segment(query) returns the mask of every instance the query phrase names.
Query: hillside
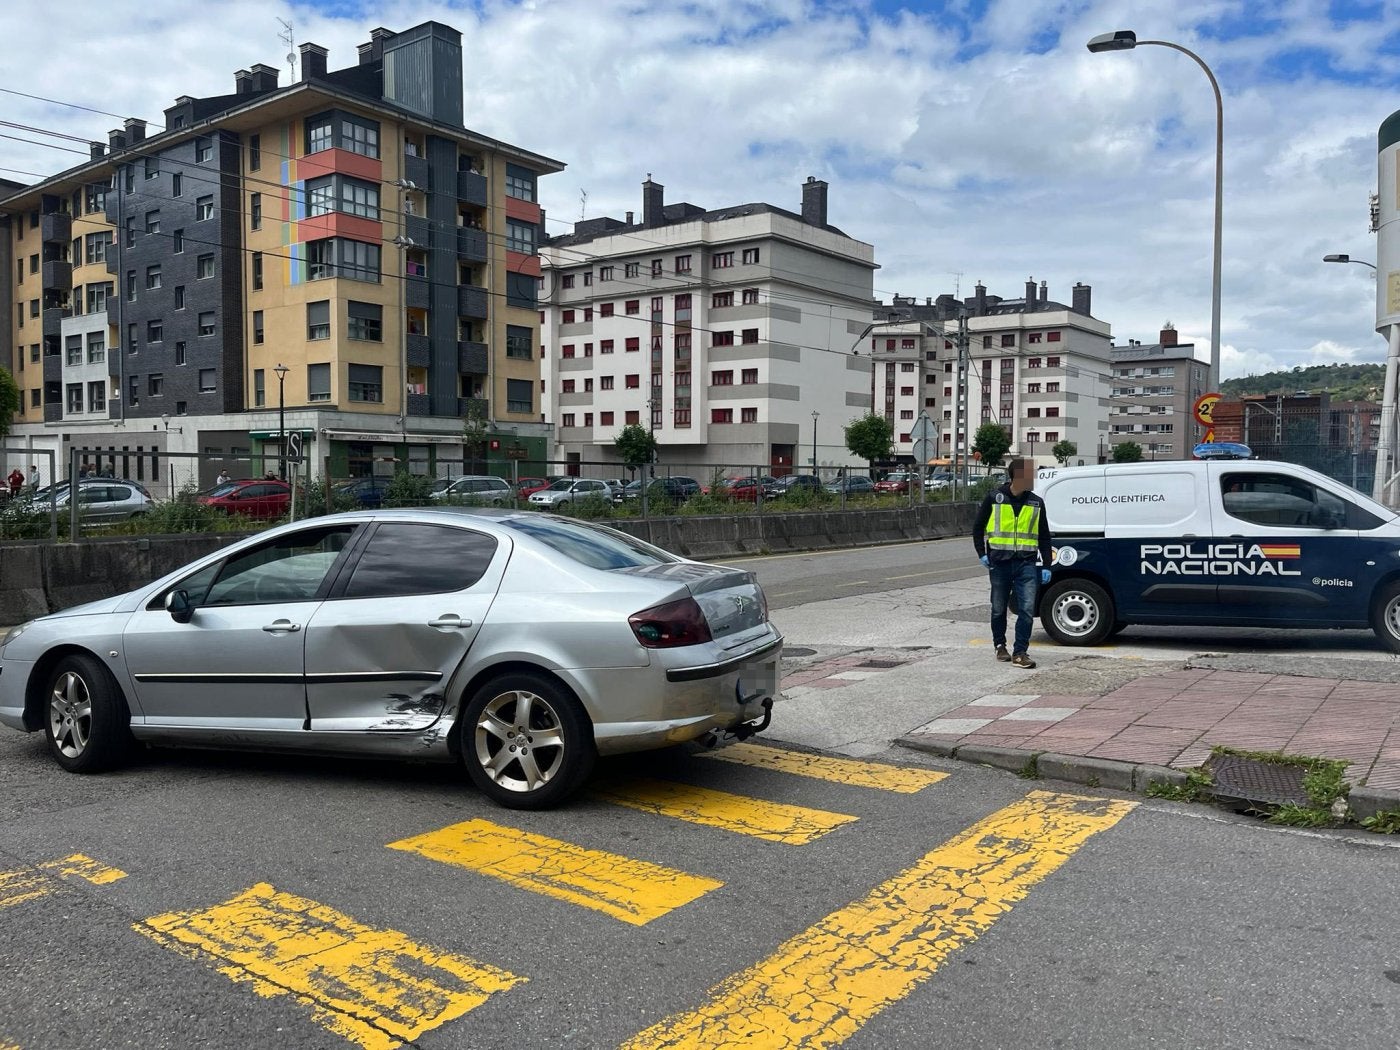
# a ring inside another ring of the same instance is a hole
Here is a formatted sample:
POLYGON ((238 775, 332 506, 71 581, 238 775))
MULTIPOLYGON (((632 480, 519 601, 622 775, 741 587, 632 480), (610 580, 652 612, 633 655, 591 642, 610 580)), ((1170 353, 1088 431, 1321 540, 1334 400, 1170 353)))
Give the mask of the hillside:
POLYGON ((1329 392, 1333 400, 1380 400, 1384 379, 1384 364, 1330 364, 1298 367, 1222 381, 1220 393, 1224 399, 1231 400, 1245 395, 1282 393, 1291 394, 1301 391, 1310 393, 1329 392))

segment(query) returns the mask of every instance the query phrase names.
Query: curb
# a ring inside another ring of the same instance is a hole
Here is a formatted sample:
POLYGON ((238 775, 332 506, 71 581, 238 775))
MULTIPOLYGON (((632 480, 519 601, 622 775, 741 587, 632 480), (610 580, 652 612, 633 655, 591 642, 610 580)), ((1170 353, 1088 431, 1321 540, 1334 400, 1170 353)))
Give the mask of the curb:
MULTIPOLYGON (((999 747, 937 742, 913 733, 892 741, 896 746, 936 756, 995 767, 1020 774, 1030 772, 1045 778, 1098 787, 1144 794, 1152 784, 1185 787, 1189 782, 1185 771, 1166 766, 1093 758, 1085 756, 999 747)), ((1358 822, 1385 811, 1400 812, 1400 790, 1371 788, 1357 785, 1347 795, 1351 819, 1358 822)))

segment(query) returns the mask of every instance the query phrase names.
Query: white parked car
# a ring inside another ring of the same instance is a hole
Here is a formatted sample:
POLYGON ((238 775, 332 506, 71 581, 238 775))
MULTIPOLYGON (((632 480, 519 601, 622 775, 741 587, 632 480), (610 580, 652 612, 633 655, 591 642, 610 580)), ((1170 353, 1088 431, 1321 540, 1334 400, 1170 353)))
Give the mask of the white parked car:
POLYGON ((600 479, 570 478, 565 477, 556 481, 546 488, 533 493, 529 497, 530 504, 537 507, 558 508, 593 497, 610 502, 613 500, 613 491, 608 482, 600 479))
POLYGON ((460 504, 504 506, 513 502, 514 494, 510 484, 501 478, 493 476, 462 476, 455 479, 443 489, 431 493, 431 499, 460 504))

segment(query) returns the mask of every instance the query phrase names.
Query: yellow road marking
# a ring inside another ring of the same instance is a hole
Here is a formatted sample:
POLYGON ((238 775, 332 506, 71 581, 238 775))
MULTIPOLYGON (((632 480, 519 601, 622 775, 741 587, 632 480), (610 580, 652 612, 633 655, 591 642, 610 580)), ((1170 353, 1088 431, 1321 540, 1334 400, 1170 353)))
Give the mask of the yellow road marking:
POLYGON ((105 865, 81 853, 77 853, 61 860, 48 862, 38 866, 42 869, 52 872, 61 877, 76 877, 95 885, 105 885, 127 877, 127 873, 119 869, 105 865))
POLYGON ((899 793, 915 793, 950 776, 945 772, 868 762, 831 756, 817 755, 746 743, 737 743, 709 752, 703 753, 703 757, 742 764, 855 786, 881 789, 899 793))
POLYGON ((42 863, 32 868, 24 868, 0 872, 0 909, 43 897, 55 891, 59 887, 49 875, 65 878, 76 877, 95 885, 104 885, 126 877, 126 872, 105 865, 82 854, 74 854, 66 858, 42 863))
POLYGON ((314 1019, 325 1028, 369 1050, 390 1050, 470 1011, 491 996, 526 979, 471 959, 419 945, 397 930, 372 928, 317 902, 277 891, 269 884, 258 884, 224 903, 206 909, 157 915, 132 928, 162 945, 202 961, 212 956, 220 972, 236 981, 251 981, 256 992, 265 997, 289 995, 310 1008, 314 1019))
POLYGON ((434 860, 464 867, 526 889, 587 907, 640 927, 724 884, 720 882, 604 851, 586 849, 573 844, 476 819, 388 844, 390 848, 417 853, 434 860))
POLYGON ((6 908, 50 894, 56 886, 52 881, 34 869, 26 868, 0 872, 0 908, 6 908))
POLYGON ((601 799, 639 810, 787 844, 806 844, 858 818, 848 815, 750 798, 717 790, 669 782, 643 779, 598 786, 593 793, 601 799))
POLYGON ((713 988, 711 1001, 697 1010, 668 1018, 624 1043, 624 1050, 741 1047, 793 1049, 836 1046, 857 1032, 862 1024, 930 977, 954 949, 971 942, 1094 835, 1115 825, 1136 803, 1036 791, 965 830, 860 900, 838 910, 781 946, 770 958, 713 988))

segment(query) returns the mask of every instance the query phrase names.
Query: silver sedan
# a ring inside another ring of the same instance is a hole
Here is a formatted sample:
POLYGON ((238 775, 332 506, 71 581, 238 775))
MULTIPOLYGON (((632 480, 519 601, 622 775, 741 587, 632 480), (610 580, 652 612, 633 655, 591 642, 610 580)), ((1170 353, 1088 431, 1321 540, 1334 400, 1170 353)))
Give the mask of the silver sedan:
POLYGON ((727 733, 743 737, 767 726, 776 694, 782 638, 767 618, 766 600, 751 572, 689 561, 606 527, 534 513, 438 508, 351 512, 280 526, 202 558, 144 588, 28 622, 0 640, 0 724, 45 733, 55 761, 70 772, 96 772, 119 763, 136 743, 324 752, 461 762, 477 788, 501 805, 536 809, 557 803, 583 783, 597 755, 658 748, 727 733))

